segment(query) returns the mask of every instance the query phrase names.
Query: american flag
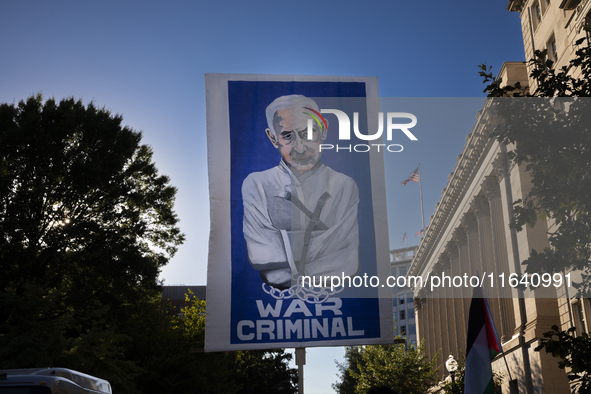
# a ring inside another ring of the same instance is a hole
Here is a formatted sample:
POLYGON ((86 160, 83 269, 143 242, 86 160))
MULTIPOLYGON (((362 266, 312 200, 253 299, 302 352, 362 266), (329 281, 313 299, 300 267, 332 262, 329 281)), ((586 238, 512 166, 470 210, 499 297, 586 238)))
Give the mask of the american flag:
POLYGON ((407 237, 406 233, 405 231, 402 241, 404 243, 407 237))
POLYGON ((415 233, 415 237, 423 236, 424 234, 424 232, 422 228, 421 230, 415 233))
POLYGON ((409 178, 401 182, 404 187, 408 182, 412 181, 413 182, 419 183, 419 175, 420 177, 419 171, 419 167, 417 167, 411 174, 409 178))

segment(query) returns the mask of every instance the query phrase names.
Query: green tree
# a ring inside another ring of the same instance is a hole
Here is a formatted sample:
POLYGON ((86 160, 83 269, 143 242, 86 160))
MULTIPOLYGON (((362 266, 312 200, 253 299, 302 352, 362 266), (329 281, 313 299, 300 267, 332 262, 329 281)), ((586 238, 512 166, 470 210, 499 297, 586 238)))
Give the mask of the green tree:
MULTIPOLYGON (((177 358, 171 355, 172 368, 166 367, 166 373, 161 373, 156 375, 166 375, 176 386, 175 393, 190 393, 198 387, 200 393, 223 394, 229 393, 244 394, 295 394, 298 388, 297 383, 297 369, 288 368, 292 355, 282 349, 210 353, 188 353, 190 348, 200 348, 204 347, 206 302, 198 299, 189 291, 185 298, 190 304, 182 310, 182 317, 173 317, 173 331, 181 337, 183 345, 179 348, 179 352, 183 354, 183 362, 179 363, 177 358)), ((156 382, 145 385, 147 390, 143 393, 160 393, 169 391, 172 386, 167 386, 167 390, 159 391, 153 387, 156 382)))
POLYGON ((165 176, 159 175, 153 162, 151 148, 140 144, 142 134, 122 125, 122 117, 73 99, 45 101, 39 94, 17 104, 0 104, 0 368, 63 366, 105 378, 111 382, 115 392, 151 394, 174 392, 180 394, 273 392, 294 393, 297 389, 295 372, 286 365, 291 356, 282 350, 260 352, 190 353, 190 349, 203 347, 205 303, 188 295, 191 305, 185 309, 183 318, 168 314, 169 306, 160 300, 159 271, 170 259, 183 239, 173 207, 176 190, 165 176))
POLYGON ((340 363, 335 360, 340 373, 340 380, 332 385, 333 389, 339 394, 354 394, 356 387, 356 379, 352 376, 359 373, 359 366, 361 362, 359 348, 357 347, 345 347, 345 363, 340 363))
POLYGON ((568 377, 571 383, 572 387, 576 393, 587 393, 591 392, 591 376, 588 371, 591 371, 591 342, 587 333, 577 336, 575 334, 576 328, 571 328, 565 331, 561 331, 557 326, 553 326, 552 331, 544 333, 544 338, 540 340, 540 345, 534 349, 538 351, 545 349, 547 353, 551 353, 553 357, 560 358, 559 368, 563 369, 568 368, 568 377))
POLYGON ((418 348, 413 346, 407 348, 404 344, 396 344, 392 345, 373 345, 347 348, 345 364, 340 364, 341 380, 332 386, 339 393, 366 393, 371 387, 378 386, 389 387, 403 393, 413 394, 424 393, 437 382, 438 375, 436 367, 437 357, 429 361, 424 354, 422 343, 418 348))
POLYGON ((71 99, 44 101, 40 94, 15 104, 0 104, 0 308, 0 368, 38 367, 60 365, 91 373, 114 381, 115 388, 130 393, 134 392, 133 378, 142 374, 142 367, 125 353, 134 343, 133 318, 154 312, 159 294, 158 274, 185 238, 177 226, 178 219, 173 210, 176 189, 169 185, 169 178, 159 174, 152 160, 152 149, 140 143, 142 134, 122 125, 122 117, 100 108, 71 99))
POLYGON ((232 371, 227 368, 232 353, 191 353, 191 349, 203 347, 204 331, 205 302, 188 293, 186 300, 191 302, 185 309, 182 317, 170 313, 170 304, 166 301, 162 302, 159 311, 147 308, 143 311, 143 315, 133 320, 139 325, 146 325, 143 329, 139 327, 132 329, 138 332, 139 340, 134 342, 135 346, 129 348, 128 355, 138 361, 144 372, 135 378, 136 388, 143 394, 158 394, 162 393, 191 394, 197 392, 207 394, 230 394, 237 393, 239 388, 232 378, 232 371))
POLYGON ((298 392, 298 382, 297 370, 288 367, 288 364, 292 357, 292 354, 287 353, 282 349, 276 349, 274 350, 254 350, 250 351, 234 352, 230 358, 228 369, 234 372, 232 378, 239 389, 237 394, 273 394, 277 393, 290 394, 294 394, 298 392))

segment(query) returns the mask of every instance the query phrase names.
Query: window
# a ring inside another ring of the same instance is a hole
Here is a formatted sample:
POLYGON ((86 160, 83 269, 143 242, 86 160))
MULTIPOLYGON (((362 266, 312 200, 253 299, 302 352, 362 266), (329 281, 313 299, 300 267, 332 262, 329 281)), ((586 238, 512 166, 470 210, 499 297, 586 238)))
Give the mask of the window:
POLYGON ((540 25, 541 21, 542 14, 541 11, 538 1, 535 1, 530 9, 531 13, 531 17, 533 26, 533 30, 536 30, 539 25, 540 25))
POLYGON ((565 11, 574 11, 577 7, 581 1, 582 0, 567 0, 565 1, 563 0, 559 7, 565 11))
POLYGON ((393 298, 393 306, 397 306, 397 299, 395 298, 393 298))
POLYGON ((400 329, 400 335, 406 335, 406 326, 401 326, 400 329))
POLYGON ((541 0, 541 8, 542 14, 545 14, 549 8, 550 4, 550 1, 548 0, 541 0))
POLYGON ((411 340, 410 342, 410 346, 414 348, 416 348, 417 341, 415 340, 411 340))
POLYGON ((408 310, 407 314, 408 312, 409 317, 408 317, 409 319, 414 317, 415 312, 414 310, 414 306, 409 306, 408 310))
POLYGON ((416 325, 414 324, 410 324, 409 327, 409 334, 411 335, 415 335, 416 333, 416 325))
POLYGON ((398 312, 393 312, 393 319, 395 323, 398 319, 398 312))
POLYGON ((404 266, 405 267, 400 267, 399 270, 399 276, 406 276, 406 275, 408 271, 408 267, 404 266))
POLYGON ((400 313, 400 320, 405 320, 406 318, 406 312, 405 310, 401 310, 400 313))
POLYGON ((575 326, 577 330, 577 334, 581 335, 588 332, 588 326, 586 316, 587 318, 587 311, 585 305, 589 301, 585 299, 582 299, 572 304, 572 308, 575 322, 575 326))
MULTIPOLYGON (((406 276, 408 271, 408 267, 400 267, 399 270, 399 277, 404 277, 406 276)), ((397 283, 403 284, 407 281, 403 280, 398 281, 397 279, 397 283)), ((403 289, 407 287, 405 286, 401 286, 399 287, 403 289)))
POLYGON ((552 35, 548 41, 547 40, 546 46, 548 59, 556 63, 558 59, 556 42, 554 34, 552 34, 552 35))
POLYGON ((404 296, 400 296, 399 299, 399 304, 402 305, 405 303, 405 298, 404 296))
MULTIPOLYGON (((391 276, 394 278, 396 278, 396 268, 391 268, 391 276)), ((392 287, 394 293, 395 292, 397 291, 397 286, 395 280, 392 287)))
POLYGON ((413 297, 411 296, 407 296, 407 303, 412 304, 413 304, 413 297))

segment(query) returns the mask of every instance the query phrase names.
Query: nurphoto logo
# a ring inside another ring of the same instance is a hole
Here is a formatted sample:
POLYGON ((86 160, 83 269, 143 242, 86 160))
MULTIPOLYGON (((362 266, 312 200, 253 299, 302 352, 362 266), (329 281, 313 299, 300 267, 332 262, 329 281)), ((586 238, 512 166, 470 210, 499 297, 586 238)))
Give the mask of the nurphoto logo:
MULTIPOLYGON (((332 114, 336 116, 339 126, 339 140, 344 141, 351 140, 351 122, 349 116, 343 111, 335 109, 321 109, 320 112, 308 107, 303 107, 311 112, 303 112, 312 118, 307 120, 307 139, 311 140, 313 137, 314 122, 321 129, 328 131, 328 123, 322 114, 332 114)), ((386 119, 386 139, 391 142, 395 130, 400 130, 412 141, 419 140, 408 130, 417 125, 417 120, 416 116, 410 113, 402 112, 387 112, 385 117, 386 119), (393 119, 409 119, 410 123, 395 123, 393 119)), ((320 151, 334 149, 338 152, 341 151, 369 152, 373 147, 379 152, 383 150, 390 152, 403 152, 403 146, 399 144, 386 144, 374 143, 372 144, 339 145, 327 144, 320 144, 320 151)), ((373 141, 381 139, 384 129, 384 112, 378 112, 378 130, 372 134, 365 134, 360 131, 359 126, 359 112, 353 112, 353 131, 355 136, 359 139, 365 141, 373 141)))

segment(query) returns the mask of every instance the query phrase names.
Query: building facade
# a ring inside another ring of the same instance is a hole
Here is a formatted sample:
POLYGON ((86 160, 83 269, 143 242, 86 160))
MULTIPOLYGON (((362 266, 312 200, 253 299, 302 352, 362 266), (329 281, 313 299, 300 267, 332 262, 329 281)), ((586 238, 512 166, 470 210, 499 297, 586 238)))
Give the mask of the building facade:
MULTIPOLYGON (((554 223, 539 220, 534 227, 525 227, 519 232, 509 228, 513 213, 513 202, 527 195, 532 186, 526 166, 511 162, 506 152, 512 148, 499 144, 491 135, 496 119, 488 101, 478 115, 476 124, 466 138, 466 143, 457 161, 413 259, 407 276, 419 277, 427 283, 430 277, 450 277, 449 284, 432 289, 424 286, 413 286, 418 340, 424 340, 426 353, 430 358, 440 353, 440 378, 448 375, 443 365, 449 354, 457 358, 465 355, 469 307, 472 296, 471 288, 452 282, 451 278, 493 275, 498 282, 500 274, 522 277, 524 262, 533 250, 540 251, 549 246, 548 233, 554 223)), ((503 375, 502 393, 570 393, 569 381, 564 371, 558 368, 556 359, 544 352, 534 352, 539 340, 554 324, 566 329, 576 325, 578 333, 589 332, 590 307, 588 299, 575 299, 566 285, 538 290, 520 290, 497 282, 494 286, 484 285, 491 309, 502 343, 504 355, 493 360, 493 369, 503 375)), ((575 42, 581 38, 591 40, 583 26, 591 23, 591 0, 511 0, 506 9, 520 13, 526 59, 533 59, 535 50, 546 50, 555 67, 562 68, 575 56, 575 42)), ((525 62, 504 63, 499 76, 505 84, 518 82, 534 91, 536 82, 527 78, 531 70, 525 62)), ((576 76, 577 70, 570 70, 576 76)))
POLYGON ((416 346, 417 342, 415 311, 414 306, 413 291, 406 283, 405 279, 411 264, 412 259, 418 246, 410 246, 412 247, 403 248, 390 251, 390 256, 391 276, 397 279, 397 281, 401 286, 396 285, 392 287, 393 313, 393 320, 395 324, 395 336, 399 335, 406 340, 407 346, 416 346))
MULTIPOLYGON (((518 166, 509 162, 506 148, 490 136, 492 121, 486 106, 480 112, 476 125, 466 139, 466 143, 439 201, 409 271, 409 276, 420 276, 428 283, 427 276, 471 277, 493 274, 498 281, 498 273, 521 275, 521 262, 528 258, 531 250, 542 250, 549 245, 546 233, 548 229, 546 222, 538 222, 534 228, 527 227, 519 232, 509 229, 513 202, 527 194, 532 184, 524 166, 518 166)), ((510 392, 510 386, 521 392, 568 392, 568 380, 551 355, 533 351, 540 337, 559 321, 559 311, 556 294, 539 295, 528 289, 521 295, 516 288, 494 286, 485 289, 504 350, 504 357, 494 361, 493 368, 504 375, 504 392, 510 392)), ((469 307, 472 296, 471 286, 455 286, 451 283, 431 290, 428 286, 415 289, 415 306, 419 328, 419 339, 424 339, 427 354, 431 357, 440 352, 441 363, 452 353, 456 359, 465 353, 469 307)), ((444 378, 444 369, 440 367, 440 376, 444 378)))
MULTIPOLYGON (((570 60, 574 58, 577 47, 575 42, 583 37, 587 40, 580 45, 588 45, 591 41, 590 34, 583 29, 584 25, 591 25, 591 0, 510 0, 506 10, 520 13, 525 55, 525 59, 534 59, 536 50, 542 51, 546 49, 548 58, 554 62, 554 67, 559 69, 568 64, 570 60)), ((535 89, 536 83, 532 80, 529 87, 535 89)), ((528 68, 528 75, 532 70, 528 68)))
MULTIPOLYGON (((525 166, 510 162, 506 146, 499 144, 490 134, 496 121, 488 102, 482 109, 451 174, 411 265, 408 275, 428 280, 429 276, 469 277, 491 273, 499 281, 499 274, 522 276, 522 262, 528 258, 532 250, 541 250, 549 246, 548 233, 553 224, 542 220, 518 232, 508 227, 513 215, 513 202, 526 196, 531 188, 531 180, 525 166)), ((589 301, 570 298, 568 286, 539 290, 521 289, 497 286, 484 286, 503 346, 504 356, 493 360, 493 369, 503 375, 503 393, 570 393, 569 383, 564 371, 559 369, 556 360, 544 352, 534 352, 539 340, 554 324, 566 329, 574 325, 580 333, 587 332, 590 313, 589 301)), ((510 0, 507 10, 520 12, 526 60, 533 58, 535 50, 546 50, 555 67, 561 68, 573 58, 576 50, 575 41, 589 36, 581 26, 590 23, 591 0, 510 0)), ((465 354, 468 315, 472 292, 469 286, 455 286, 451 283, 433 289, 417 286, 413 289, 419 340, 424 340, 427 354, 432 357, 440 352, 440 377, 445 378, 443 363, 450 353, 457 358, 465 354)), ((535 90, 535 81, 526 79, 530 71, 524 62, 504 63, 499 76, 505 84, 518 82, 535 90)))

